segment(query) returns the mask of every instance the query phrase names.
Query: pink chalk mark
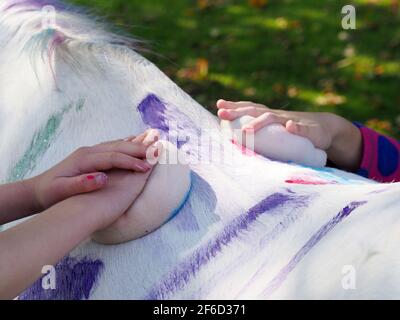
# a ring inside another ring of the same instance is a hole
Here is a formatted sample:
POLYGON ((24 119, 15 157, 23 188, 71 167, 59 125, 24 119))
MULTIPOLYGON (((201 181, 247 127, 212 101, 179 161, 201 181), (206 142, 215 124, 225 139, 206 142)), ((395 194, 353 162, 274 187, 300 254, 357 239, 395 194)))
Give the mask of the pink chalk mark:
POLYGON ((302 178, 292 178, 284 181, 289 184, 293 184, 312 185, 322 185, 335 184, 338 182, 334 181, 316 180, 310 179, 310 180, 302 178))

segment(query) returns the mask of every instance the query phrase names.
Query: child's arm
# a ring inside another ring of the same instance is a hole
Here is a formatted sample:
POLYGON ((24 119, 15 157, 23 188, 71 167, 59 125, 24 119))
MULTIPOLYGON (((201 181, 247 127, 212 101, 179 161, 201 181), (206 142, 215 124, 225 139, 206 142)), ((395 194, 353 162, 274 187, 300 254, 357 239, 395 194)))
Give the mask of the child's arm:
POLYGON ((27 180, 5 185, 0 185, 0 225, 22 218, 39 211, 38 206, 35 199, 33 195, 34 193, 33 191, 32 180, 27 180))
POLYGON ((105 228, 112 223, 125 212, 140 193, 144 186, 150 173, 137 173, 130 171, 114 171, 109 174, 109 179, 106 187, 96 192, 79 195, 65 200, 27 221, 12 228, 0 233, 0 299, 13 299, 40 277, 42 268, 46 265, 54 265, 63 257, 81 242, 88 238, 94 231, 105 228))
POLYGON ((0 186, 0 225, 43 211, 60 201, 77 194, 95 191, 104 187, 107 182, 107 176, 102 172, 114 168, 125 169, 140 172, 147 172, 150 168, 149 164, 144 160, 146 148, 158 138, 158 132, 153 129, 135 138, 107 142, 91 147, 80 148, 59 164, 42 174, 34 178, 16 183, 0 186))
POLYGON ((359 130, 349 121, 337 115, 326 113, 296 112, 270 109, 263 105, 250 102, 231 102, 223 100, 219 100, 217 104, 219 117, 226 120, 232 120, 245 115, 249 115, 257 118, 253 122, 246 125, 243 129, 247 129, 257 131, 269 124, 278 123, 284 125, 289 132, 298 135, 308 138, 314 145, 314 146, 327 152, 328 159, 340 168, 351 171, 357 170, 361 162, 362 152, 362 138, 359 130))
POLYGON ((383 182, 400 181, 399 143, 393 139, 381 136, 367 128, 359 128, 349 121, 337 115, 328 113, 295 112, 270 109, 263 105, 250 102, 231 102, 220 99, 217 103, 219 117, 226 120, 233 120, 246 114, 257 118, 244 128, 256 131, 271 123, 279 123, 285 126, 289 132, 308 138, 317 147, 326 151, 328 155, 328 159, 338 167, 342 169, 352 171, 364 176, 383 182), (376 169, 379 164, 379 160, 385 174, 379 174, 376 169), (384 142, 379 147, 378 139, 384 142))

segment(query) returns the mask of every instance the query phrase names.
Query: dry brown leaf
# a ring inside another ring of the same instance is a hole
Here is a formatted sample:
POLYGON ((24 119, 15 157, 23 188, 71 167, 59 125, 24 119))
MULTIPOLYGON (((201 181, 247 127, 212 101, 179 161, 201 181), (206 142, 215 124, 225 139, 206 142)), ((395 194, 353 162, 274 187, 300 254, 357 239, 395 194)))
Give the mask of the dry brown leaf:
POLYGON ((254 7, 258 8, 262 8, 266 6, 268 2, 267 0, 248 0, 249 4, 254 7))

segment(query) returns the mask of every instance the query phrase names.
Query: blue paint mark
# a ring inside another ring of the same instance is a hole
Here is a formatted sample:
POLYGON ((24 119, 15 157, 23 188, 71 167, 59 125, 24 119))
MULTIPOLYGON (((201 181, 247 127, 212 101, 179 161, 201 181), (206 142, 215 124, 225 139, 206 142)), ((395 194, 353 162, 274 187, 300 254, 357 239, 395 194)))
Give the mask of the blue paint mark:
POLYGON ((191 173, 190 181, 190 185, 189 189, 181 202, 177 207, 177 208, 172 211, 166 223, 167 223, 177 216, 176 215, 182 210, 182 209, 188 201, 193 189, 193 174, 191 173))
POLYGON ((66 257, 55 266, 56 276, 56 290, 44 290, 42 287, 42 279, 45 275, 40 279, 30 288, 23 292, 19 297, 20 300, 78 300, 89 299, 91 291, 104 267, 103 263, 99 260, 92 260, 86 257, 80 260, 70 257, 66 257))
POLYGON ((209 183, 193 171, 192 172, 192 193, 194 196, 189 198, 187 205, 183 209, 181 213, 174 219, 174 224, 178 232, 191 232, 190 241, 185 240, 185 244, 189 246, 189 243, 196 243, 196 240, 200 235, 196 233, 201 230, 195 213, 193 212, 192 207, 198 208, 200 207, 202 212, 207 215, 208 219, 207 220, 209 224, 206 226, 202 226, 206 229, 210 225, 219 221, 220 217, 212 213, 214 213, 217 200, 215 193, 209 183))
POLYGON ((207 264, 222 251, 224 247, 228 245, 244 232, 248 231, 250 227, 258 218, 261 215, 288 204, 292 204, 298 207, 306 206, 309 197, 290 194, 276 193, 267 197, 255 206, 251 208, 244 214, 235 219, 223 229, 223 230, 217 237, 195 251, 187 261, 180 264, 156 287, 151 290, 146 298, 152 300, 166 299, 171 294, 183 288, 199 271, 203 266, 207 264))
POLYGON ((315 167, 299 164, 295 163, 291 163, 296 165, 296 164, 300 167, 314 170, 315 171, 323 173, 333 173, 336 171, 332 168, 328 167, 315 167))
POLYGON ((260 296, 264 298, 267 297, 280 287, 289 275, 300 262, 315 246, 322 239, 337 225, 350 215, 354 210, 363 205, 367 203, 367 201, 360 201, 356 202, 353 202, 344 208, 332 219, 318 230, 307 242, 295 255, 285 267, 281 269, 277 276, 268 284, 266 288, 260 296))

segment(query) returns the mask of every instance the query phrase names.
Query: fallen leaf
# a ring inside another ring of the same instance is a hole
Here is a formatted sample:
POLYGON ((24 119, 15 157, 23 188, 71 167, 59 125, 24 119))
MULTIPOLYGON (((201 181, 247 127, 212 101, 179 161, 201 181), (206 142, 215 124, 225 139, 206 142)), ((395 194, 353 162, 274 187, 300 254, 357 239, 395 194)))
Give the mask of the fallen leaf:
POLYGON ((389 121, 385 120, 381 120, 374 118, 369 120, 365 123, 367 127, 386 134, 391 132, 392 130, 392 125, 389 121))
POLYGON ((254 97, 257 93, 256 89, 252 87, 248 87, 250 88, 246 88, 244 91, 244 94, 249 97, 254 97))
POLYGON ((383 75, 385 71, 383 66, 381 65, 377 65, 374 69, 374 71, 375 75, 379 75, 377 76, 383 75))
POLYGON ((354 47, 355 46, 349 45, 344 49, 343 54, 346 58, 354 57, 356 53, 356 51, 354 47))
POLYGON ((340 32, 338 35, 338 39, 342 41, 345 41, 349 39, 349 33, 344 31, 340 32))
POLYGON ((299 92, 298 88, 294 86, 289 86, 288 91, 287 89, 287 94, 290 98, 294 98, 298 96, 299 92))
POLYGON ((254 7, 258 8, 262 8, 266 6, 268 2, 267 0, 248 0, 249 4, 254 7))
POLYGON ((315 101, 316 103, 317 104, 321 106, 334 105, 340 105, 345 103, 347 99, 346 98, 346 97, 338 95, 332 92, 327 92, 329 93, 326 93, 317 97, 315 101))
POLYGON ((195 61, 195 64, 190 66, 186 68, 181 69, 177 72, 177 76, 180 78, 194 80, 203 80, 208 77, 209 69, 209 61, 204 58, 200 58, 195 61))
POLYGON ((399 0, 392 0, 391 3, 391 10, 393 14, 393 15, 397 15, 399 13, 399 9, 400 5, 399 0))
POLYGON ((197 6, 200 10, 204 10, 208 8, 210 5, 209 0, 197 0, 197 6))
POLYGON ((280 95, 284 94, 285 90, 285 88, 283 84, 281 83, 275 83, 272 88, 274 92, 280 95))

